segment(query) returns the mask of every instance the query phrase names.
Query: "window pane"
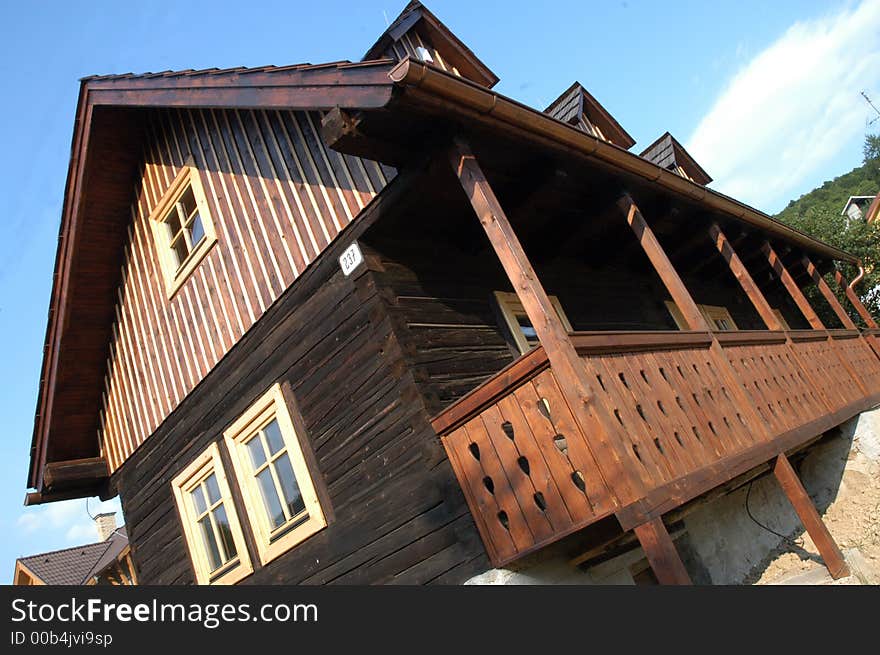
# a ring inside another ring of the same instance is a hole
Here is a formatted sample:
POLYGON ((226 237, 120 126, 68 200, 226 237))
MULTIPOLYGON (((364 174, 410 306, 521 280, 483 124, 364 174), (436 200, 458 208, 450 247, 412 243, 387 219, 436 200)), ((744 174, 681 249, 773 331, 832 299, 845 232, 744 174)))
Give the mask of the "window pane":
POLYGON ((188 254, 188 249, 184 239, 180 237, 172 246, 172 250, 176 266, 180 266, 186 258, 188 254))
POLYGON ((196 213, 190 228, 191 241, 194 246, 200 242, 204 238, 205 234, 200 215, 196 213))
POLYGON ((289 512, 290 516, 294 516, 305 510, 305 505, 295 477, 293 469, 287 453, 283 453, 274 463, 276 473, 282 488, 282 493, 289 512))
POLYGON ((214 518, 220 537, 221 542, 226 555, 226 562, 235 557, 237 553, 232 536, 231 528, 229 524, 228 517, 225 510, 225 506, 221 504, 214 511, 214 518))
POLYGON ((215 570, 223 563, 210 521, 210 517, 206 516, 198 522, 202 536, 211 571, 215 570))
POLYGON ((210 504, 213 504, 220 500, 220 490, 214 473, 212 473, 205 479, 205 485, 207 490, 208 500, 210 504))
POLYGON ((263 430, 266 436, 266 439, 271 456, 275 454, 284 448, 284 443, 277 420, 273 419, 263 430))
POLYGON ((263 446, 258 434, 246 443, 253 468, 255 471, 261 467, 265 463, 266 458, 263 446))
POLYGON ((537 343, 538 339, 536 332, 527 315, 517 315, 516 318, 522 333, 528 343, 537 343))
POLYGON ((285 517, 269 468, 262 470, 257 476, 262 496, 269 520, 270 524, 274 530, 285 522, 285 517))
POLYGON ((188 186, 182 195, 180 201, 179 201, 183 208, 183 212, 184 216, 189 217, 196 208, 196 201, 191 186, 188 186))
POLYGON ((170 235, 172 239, 180 232, 181 226, 179 218, 177 205, 175 205, 169 213, 165 221, 165 222, 169 229, 170 235))
POLYGON ((191 496, 193 500, 193 502, 198 514, 204 513, 206 509, 206 504, 203 492, 200 485, 191 492, 191 496))

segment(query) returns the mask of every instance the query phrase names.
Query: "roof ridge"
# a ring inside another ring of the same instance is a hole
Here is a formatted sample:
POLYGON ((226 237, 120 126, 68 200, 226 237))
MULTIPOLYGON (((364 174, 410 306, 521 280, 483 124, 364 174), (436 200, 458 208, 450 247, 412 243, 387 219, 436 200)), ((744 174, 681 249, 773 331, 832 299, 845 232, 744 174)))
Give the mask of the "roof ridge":
POLYGON ((80 549, 103 545, 107 543, 106 541, 98 541, 71 547, 44 552, 26 556, 18 557, 16 561, 21 561, 63 553, 80 549))

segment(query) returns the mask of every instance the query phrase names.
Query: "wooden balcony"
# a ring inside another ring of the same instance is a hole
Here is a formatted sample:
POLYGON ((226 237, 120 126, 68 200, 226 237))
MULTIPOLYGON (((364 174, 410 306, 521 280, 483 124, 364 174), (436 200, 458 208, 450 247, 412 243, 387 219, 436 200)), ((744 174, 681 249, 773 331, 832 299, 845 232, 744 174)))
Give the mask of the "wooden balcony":
POLYGON ((880 360, 874 350, 874 335, 851 330, 806 330, 796 331, 576 333, 569 335, 591 384, 591 397, 584 399, 590 423, 570 407, 543 347, 535 348, 433 419, 493 564, 499 567, 614 513, 625 530, 638 526, 785 452, 800 448, 826 431, 880 401, 880 360), (622 471, 618 479, 607 476, 608 470, 622 471))

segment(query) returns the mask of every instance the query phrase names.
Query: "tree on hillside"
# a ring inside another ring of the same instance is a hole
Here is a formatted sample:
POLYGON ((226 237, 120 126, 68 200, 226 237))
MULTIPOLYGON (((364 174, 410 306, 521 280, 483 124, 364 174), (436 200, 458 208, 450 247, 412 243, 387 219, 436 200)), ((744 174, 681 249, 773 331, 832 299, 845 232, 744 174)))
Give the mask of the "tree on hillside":
POLYGON ((863 145, 864 164, 876 166, 880 165, 880 134, 875 134, 873 135, 866 135, 864 146, 863 145))
MULTIPOLYGON (((860 257, 867 273, 857 289, 863 301, 874 316, 880 315, 880 294, 872 292, 880 286, 880 224, 852 220, 848 228, 841 212, 848 198, 853 195, 874 195, 880 192, 880 134, 866 136, 863 148, 863 165, 846 174, 825 183, 820 187, 791 202, 776 218, 816 238, 860 257)), ((815 290, 811 289, 810 298, 820 315, 832 325, 838 324, 830 309, 815 290)), ((841 271, 847 280, 852 279, 857 272, 854 266, 846 265, 841 271)), ((831 288, 836 289, 834 282, 829 281, 831 288)), ((849 302, 843 302, 844 307, 849 307, 849 302)))

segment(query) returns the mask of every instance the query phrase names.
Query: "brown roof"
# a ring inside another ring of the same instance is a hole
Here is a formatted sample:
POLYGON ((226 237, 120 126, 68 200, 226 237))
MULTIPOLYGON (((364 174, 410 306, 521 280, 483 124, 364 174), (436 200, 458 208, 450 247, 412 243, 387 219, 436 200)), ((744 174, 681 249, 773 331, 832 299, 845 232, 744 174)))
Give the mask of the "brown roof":
POLYGON ((706 172, 677 140, 667 131, 643 151, 640 156, 665 169, 679 165, 696 183, 705 185, 713 180, 706 172))
POLYGON ((545 113, 563 122, 576 125, 583 115, 591 124, 598 125, 602 132, 609 141, 625 149, 629 148, 637 142, 628 134, 616 119, 580 83, 576 81, 544 110, 545 113))
POLYGON ((391 46, 395 42, 419 24, 427 31, 434 46, 445 45, 443 57, 450 60, 464 77, 489 88, 493 87, 499 80, 498 76, 493 72, 450 30, 420 2, 412 0, 402 11, 364 55, 363 61, 375 60, 383 56, 391 46))
POLYGON ((104 541, 24 557, 17 559, 47 585, 82 585, 113 563, 128 544, 127 537, 124 528, 119 528, 104 541))

